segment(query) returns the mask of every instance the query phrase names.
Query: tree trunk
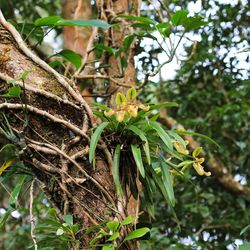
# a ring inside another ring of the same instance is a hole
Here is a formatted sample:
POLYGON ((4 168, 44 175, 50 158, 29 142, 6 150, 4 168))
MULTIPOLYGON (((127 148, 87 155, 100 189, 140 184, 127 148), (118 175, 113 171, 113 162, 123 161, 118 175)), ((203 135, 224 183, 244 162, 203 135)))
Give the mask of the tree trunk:
MULTIPOLYGON (((112 160, 112 155, 103 140, 98 144, 96 155, 96 166, 95 171, 89 162, 88 158, 90 137, 89 130, 95 126, 95 119, 90 108, 79 92, 74 82, 67 79, 48 66, 45 62, 38 58, 25 44, 20 36, 11 24, 7 23, 0 10, 0 110, 6 115, 8 122, 0 118, 0 125, 8 128, 6 134, 11 131, 15 134, 15 138, 9 137, 8 139, 17 146, 22 160, 29 167, 40 182, 41 186, 60 218, 66 214, 73 214, 75 222, 87 228, 107 220, 116 219, 120 220, 129 214, 136 214, 137 202, 118 199, 111 172, 112 160), (21 87, 21 93, 19 97, 6 97, 2 96, 10 87, 9 80, 13 81, 13 85, 21 87), (19 79, 24 72, 29 72, 24 79, 19 79)), ((82 238, 81 246, 88 246, 91 235, 82 238)), ((128 243, 123 249, 138 249, 138 245, 134 243, 128 243)), ((114 58, 108 58, 112 68, 117 65, 114 58)), ((121 44, 123 37, 117 38, 117 47, 121 44)), ((130 73, 125 73, 124 80, 130 78, 130 73)), ((133 80, 136 71, 133 70, 133 80)), ((133 63, 128 68, 133 68, 133 63)))
MULTIPOLYGON (((22 152, 21 156, 26 165, 30 167, 41 183, 44 190, 60 217, 64 214, 73 214, 75 220, 86 228, 106 220, 114 218, 117 204, 117 200, 110 170, 112 162, 110 153, 103 142, 98 146, 96 167, 95 172, 88 162, 89 140, 88 131, 94 124, 92 112, 73 84, 56 72, 29 50, 22 41, 19 35, 10 24, 6 23, 1 14, 0 39, 0 62, 1 94, 5 93, 9 86, 6 81, 19 78, 24 72, 31 71, 23 81, 18 80, 14 83, 22 88, 21 97, 8 98, 0 97, 0 110, 6 114, 11 129, 15 134, 16 138, 12 138, 12 142, 16 144, 22 152)), ((85 237, 82 243, 87 246, 89 238, 85 237)), ((2 126, 4 121, 0 120, 2 126)))

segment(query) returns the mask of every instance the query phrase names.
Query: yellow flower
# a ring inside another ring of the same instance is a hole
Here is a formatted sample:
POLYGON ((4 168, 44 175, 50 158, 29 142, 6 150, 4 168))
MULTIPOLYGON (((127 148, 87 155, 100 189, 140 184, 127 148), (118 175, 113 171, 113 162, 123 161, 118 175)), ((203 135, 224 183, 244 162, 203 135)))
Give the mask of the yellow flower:
POLYGON ((147 106, 143 104, 139 104, 138 107, 143 110, 146 111, 148 111, 150 107, 149 106, 148 104, 147 106))
POLYGON ((116 114, 116 118, 118 122, 122 122, 124 119, 126 112, 127 111, 120 110, 122 111, 117 111, 116 114))
POLYGON ((0 167, 0 174, 1 176, 3 172, 9 167, 10 167, 10 166, 13 162, 13 160, 10 160, 6 162, 0 167))
POLYGON ((189 154, 189 151, 181 144, 177 141, 175 141, 174 144, 174 146, 177 151, 178 152, 182 154, 187 155, 189 154))
POLYGON ((137 104, 136 99, 136 94, 137 96, 136 89, 134 88, 130 88, 127 92, 126 96, 122 93, 118 92, 116 96, 115 105, 115 110, 111 109, 108 111, 104 111, 104 115, 108 117, 115 115, 118 122, 120 122, 124 121, 125 115, 129 114, 128 115, 133 117, 137 117, 139 108, 145 111, 148 111, 150 107, 143 104, 137 104))
POLYGON ((128 105, 127 110, 127 111, 132 117, 136 117, 138 113, 138 106, 136 105, 128 105))
POLYGON ((111 109, 108 111, 104 111, 104 115, 108 117, 109 117, 115 114, 115 111, 111 109))
POLYGON ((193 166, 197 173, 202 176, 204 175, 207 176, 211 176, 211 172, 206 172, 201 164, 203 163, 205 159, 203 158, 196 158, 195 163, 194 161, 193 166))

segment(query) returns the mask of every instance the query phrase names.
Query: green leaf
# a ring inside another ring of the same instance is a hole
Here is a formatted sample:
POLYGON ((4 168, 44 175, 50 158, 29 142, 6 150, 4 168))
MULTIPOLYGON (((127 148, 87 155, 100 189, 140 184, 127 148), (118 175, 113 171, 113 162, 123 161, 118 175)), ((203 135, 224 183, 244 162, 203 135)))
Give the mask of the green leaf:
POLYGON ((44 37, 44 33, 42 28, 34 25, 33 23, 27 23, 26 21, 24 22, 19 22, 17 23, 12 20, 10 20, 11 24, 16 28, 19 33, 26 37, 25 39, 32 38, 36 40, 38 42, 42 41, 44 37))
POLYGON ((141 23, 150 24, 155 24, 155 21, 147 17, 138 16, 126 15, 119 15, 116 17, 119 17, 120 19, 120 17, 131 20, 137 21, 141 23))
POLYGON ((164 185, 162 178, 159 176, 158 175, 152 167, 151 167, 149 168, 148 168, 156 185, 162 194, 162 195, 168 204, 171 205, 171 203, 168 196, 168 193, 167 193, 165 188, 164 185))
POLYGON ((82 56, 81 55, 74 52, 70 50, 64 50, 60 51, 60 52, 53 55, 50 57, 57 56, 62 57, 62 58, 71 63, 78 69, 80 68, 82 60, 82 56))
POLYGON ((115 247, 112 245, 104 245, 102 248, 102 250, 115 250, 115 247))
POLYGON ((100 103, 92 102, 93 103, 89 103, 89 104, 101 109, 105 111, 109 111, 111 109, 105 105, 100 103))
POLYGON ((113 160, 113 164, 111 169, 114 181, 117 191, 118 195, 123 196, 123 193, 120 181, 119 167, 120 165, 120 154, 121 148, 119 144, 116 147, 113 160))
POLYGON ((149 124, 151 128, 155 130, 166 146, 172 151, 173 149, 173 147, 171 139, 164 129, 157 123, 155 122, 149 121, 149 124))
POLYGON ((132 153, 137 167, 139 171, 143 178, 145 178, 145 171, 142 160, 141 151, 139 146, 137 145, 135 145, 131 144, 132 153))
POLYGON ((47 17, 35 19, 37 20, 34 22, 35 26, 49 26, 54 25, 60 20, 61 20, 63 19, 59 16, 49 16, 47 17))
POLYGON ((52 61, 48 63, 49 66, 53 68, 55 68, 63 65, 63 63, 61 61, 57 60, 53 61, 52 61))
POLYGON ((93 112, 92 110, 93 114, 100 118, 101 118, 102 121, 109 121, 107 117, 104 116, 104 113, 97 110, 93 110, 93 112))
POLYGON ((175 204, 175 200, 173 186, 171 182, 170 176, 169 169, 168 165, 163 161, 161 161, 161 167, 163 180, 164 186, 168 195, 168 198, 172 206, 176 205, 175 204))
POLYGON ((188 17, 186 21, 183 25, 187 31, 189 31, 193 29, 197 29, 206 24, 208 23, 206 22, 205 22, 201 16, 197 15, 193 17, 188 17))
POLYGON ((107 29, 111 27, 111 25, 106 22, 102 20, 95 19, 89 20, 66 20, 60 19, 62 20, 59 20, 53 25, 58 26, 72 26, 89 27, 96 27, 100 28, 107 29))
POLYGON ((1 96, 5 97, 19 97, 21 93, 21 87, 19 85, 15 85, 17 86, 14 86, 8 89, 8 92, 5 94, 1 96))
POLYGON ((117 239, 118 237, 119 239, 120 233, 118 232, 114 232, 107 241, 113 241, 117 239))
POLYGON ((73 224, 73 216, 69 214, 68 215, 64 215, 63 218, 64 222, 65 222, 70 225, 72 226, 73 224))
POLYGON ((162 35, 165 37, 169 37, 171 33, 171 25, 168 23, 164 22, 164 23, 157 24, 156 26, 158 30, 161 34, 162 35))
POLYGON ((240 235, 243 235, 249 228, 250 230, 250 224, 248 225, 241 230, 240 235))
POLYGON ((128 65, 128 63, 126 57, 120 57, 120 62, 123 69, 125 69, 128 65))
POLYGON ((127 52, 128 52, 129 49, 135 37, 135 34, 131 34, 133 35, 126 36, 123 42, 123 47, 121 49, 122 51, 127 52))
POLYGON ((15 207, 16 203, 22 187, 25 180, 27 176, 25 175, 20 175, 15 187, 11 193, 10 196, 9 202, 10 206, 15 207))
POLYGON ((109 125, 109 122, 104 122, 100 124, 96 129, 94 133, 91 137, 90 145, 89 158, 90 163, 92 163, 95 157, 95 152, 97 144, 100 138, 101 134, 105 128, 109 125))
POLYGON ((246 242, 248 243, 244 243, 244 244, 239 246, 239 250, 249 250, 250 248, 250 242, 246 242))
POLYGON ((186 22, 188 18, 187 19, 188 11, 186 10, 178 10, 180 11, 176 11, 172 16, 171 20, 174 26, 183 25, 185 25, 186 22))
POLYGON ((25 70, 19 78, 19 80, 25 80, 27 77, 32 71, 32 69, 29 70, 26 71, 25 70))
POLYGON ((120 224, 118 221, 110 221, 106 224, 110 231, 114 232, 112 233, 116 232, 120 224))
POLYGON ((176 132, 178 134, 186 134, 198 136, 202 138, 206 139, 217 146, 219 148, 220 148, 219 144, 215 141, 209 137, 205 135, 198 133, 189 131, 181 130, 173 130, 173 132, 176 132))
POLYGON ((128 216, 122 221, 122 225, 128 225, 134 223, 136 219, 136 217, 130 215, 128 216))
POLYGON ((11 210, 7 210, 5 214, 0 218, 0 229, 3 227, 11 213, 11 210))
POLYGON ((133 231, 128 234, 123 241, 123 242, 127 242, 125 241, 136 239, 141 237, 148 233, 150 230, 149 228, 145 227, 141 228, 140 228, 133 231))
POLYGON ((173 138, 177 141, 185 148, 186 148, 186 143, 183 138, 174 132, 172 131, 168 131, 167 133, 173 138))
POLYGON ((140 137, 140 139, 144 142, 143 144, 143 148, 145 152, 148 164, 150 165, 151 164, 151 160, 150 153, 149 144, 147 139, 142 130, 141 130, 133 125, 131 125, 126 128, 130 130, 140 137))
POLYGON ((159 120, 158 119, 160 115, 158 112, 157 114, 156 114, 149 118, 151 119, 148 120, 153 121, 159 120))

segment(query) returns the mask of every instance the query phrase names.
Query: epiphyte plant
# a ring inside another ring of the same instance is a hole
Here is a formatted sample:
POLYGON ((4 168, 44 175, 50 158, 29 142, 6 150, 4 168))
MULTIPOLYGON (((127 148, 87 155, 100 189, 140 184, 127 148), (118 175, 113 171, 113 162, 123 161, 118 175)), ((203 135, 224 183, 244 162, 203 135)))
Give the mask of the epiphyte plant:
POLYGON ((96 148, 101 136, 105 141, 108 147, 113 153, 113 159, 112 172, 118 195, 124 196, 129 188, 136 200, 141 189, 137 181, 139 178, 144 193, 143 197, 146 203, 153 204, 153 193, 157 188, 170 206, 175 206, 175 201, 173 187, 173 175, 185 176, 184 170, 186 170, 191 164, 199 175, 209 176, 211 172, 206 172, 201 164, 205 159, 198 157, 202 149, 199 147, 190 155, 187 149, 187 142, 178 133, 178 131, 172 131, 166 130, 156 121, 159 116, 157 110, 164 107, 177 107, 178 105, 173 102, 166 102, 159 104, 142 104, 137 101, 137 94, 135 88, 130 88, 125 95, 121 93, 117 93, 114 107, 111 108, 99 103, 93 103, 98 109, 93 112, 100 118, 102 122, 95 130, 91 137, 89 159, 90 163, 95 164, 95 159, 97 156, 96 148))

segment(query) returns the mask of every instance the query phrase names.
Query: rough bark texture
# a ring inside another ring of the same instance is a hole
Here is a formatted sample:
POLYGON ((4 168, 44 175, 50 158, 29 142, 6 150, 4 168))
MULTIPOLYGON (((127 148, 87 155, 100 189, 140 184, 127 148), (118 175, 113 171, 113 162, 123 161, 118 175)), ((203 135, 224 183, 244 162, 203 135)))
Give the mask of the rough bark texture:
MULTIPOLYGON (((16 136, 11 142, 16 144, 23 153, 21 157, 27 166, 31 168, 51 202, 56 209, 59 217, 70 213, 74 215, 74 220, 84 226, 85 228, 114 217, 117 209, 117 200, 110 168, 112 163, 111 156, 104 143, 100 144, 97 153, 96 171, 88 162, 89 137, 88 132, 93 125, 93 117, 90 109, 72 83, 57 73, 32 53, 23 43, 19 35, 10 24, 6 23, 0 11, 0 94, 5 94, 10 86, 6 80, 18 79, 25 71, 31 71, 24 81, 18 80, 14 83, 22 88, 21 97, 9 98, 0 97, 0 110, 5 113, 12 129, 16 136)), ((82 241, 82 245, 87 245, 89 238, 85 237, 82 241)), ((0 126, 4 125, 4 120, 0 120, 0 126)))

